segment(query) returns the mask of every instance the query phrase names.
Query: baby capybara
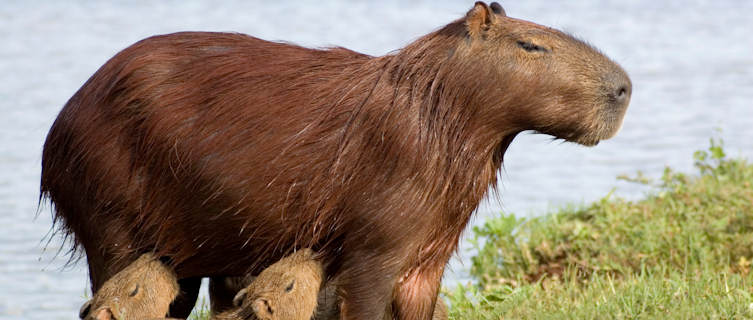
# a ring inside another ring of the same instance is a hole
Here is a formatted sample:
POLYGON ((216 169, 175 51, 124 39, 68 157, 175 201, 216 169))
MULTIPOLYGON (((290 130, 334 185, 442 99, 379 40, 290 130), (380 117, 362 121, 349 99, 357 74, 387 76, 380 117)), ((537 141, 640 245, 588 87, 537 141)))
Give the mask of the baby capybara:
POLYGON ((561 31, 506 16, 500 5, 477 2, 464 16, 387 55, 374 57, 341 48, 313 49, 231 33, 187 32, 150 37, 122 50, 101 67, 66 103, 47 135, 42 158, 41 193, 54 204, 56 222, 86 253, 93 292, 142 253, 154 251, 175 269, 186 303, 174 304, 170 316, 183 317, 191 310, 201 277, 252 275, 299 248, 314 248, 326 267, 326 275, 336 283, 341 319, 382 320, 389 304, 393 319, 426 320, 432 316, 443 271, 477 205, 496 182, 506 149, 519 132, 530 130, 588 146, 613 136, 619 130, 631 95, 631 83, 623 69, 589 45, 561 31))
POLYGON ((152 318, 164 318, 168 312, 170 305, 178 294, 179 288, 176 275, 171 268, 165 265, 151 254, 142 254, 142 256, 104 283, 94 296, 81 307, 79 318, 87 320, 140 320, 152 318))
POLYGON ((240 320, 247 319, 270 320, 307 320, 311 319, 317 306, 317 299, 324 276, 322 265, 319 261, 315 260, 313 251, 309 249, 302 249, 284 258, 265 269, 252 281, 250 285, 236 294, 233 302, 238 307, 212 316, 212 320, 240 320))

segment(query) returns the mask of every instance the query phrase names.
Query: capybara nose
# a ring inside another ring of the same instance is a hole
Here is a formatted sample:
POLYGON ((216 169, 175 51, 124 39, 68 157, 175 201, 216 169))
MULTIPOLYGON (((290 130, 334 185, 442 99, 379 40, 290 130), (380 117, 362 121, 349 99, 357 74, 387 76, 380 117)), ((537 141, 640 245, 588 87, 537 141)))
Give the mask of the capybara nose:
POLYGON ((630 90, 631 90, 629 85, 623 85, 618 88, 616 93, 615 96, 615 100, 617 104, 622 105, 626 104, 629 100, 630 96, 630 90))
POLYGON ((632 88, 629 78, 626 76, 619 75, 614 77, 615 79, 611 81, 612 85, 609 91, 608 96, 609 101, 616 107, 626 107, 630 100, 632 88))

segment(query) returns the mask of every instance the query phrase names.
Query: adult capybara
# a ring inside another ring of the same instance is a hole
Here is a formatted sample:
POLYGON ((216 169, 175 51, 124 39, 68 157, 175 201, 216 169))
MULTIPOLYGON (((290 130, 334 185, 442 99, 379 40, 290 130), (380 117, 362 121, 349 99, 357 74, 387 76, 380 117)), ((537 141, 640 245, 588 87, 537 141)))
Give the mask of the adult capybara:
POLYGON ((239 320, 248 319, 271 320, 311 320, 317 305, 317 299, 320 287, 324 279, 324 272, 321 263, 314 259, 314 252, 309 249, 302 249, 284 258, 265 269, 249 285, 236 294, 234 301, 236 308, 212 316, 212 320, 239 320))
POLYGON ((176 275, 172 270, 148 252, 140 257, 121 271, 116 274, 102 285, 92 298, 81 307, 79 318, 89 320, 140 320, 150 318, 163 318, 168 312, 170 304, 178 294, 179 288, 176 275))
MULTIPOLYGON (((500 5, 477 2, 466 16, 414 41, 395 53, 375 58, 342 48, 310 49, 289 44, 269 42, 241 34, 193 32, 154 36, 124 49, 99 69, 64 106, 47 136, 43 152, 41 192, 53 202, 59 224, 86 252, 94 293, 110 277, 146 251, 168 258, 181 281, 181 290, 193 294, 198 287, 197 277, 254 274, 298 248, 313 248, 326 266, 326 276, 338 285, 342 319, 381 319, 390 302, 396 319, 430 319, 443 270, 476 206, 496 179, 506 148, 520 131, 533 130, 584 145, 593 145, 614 135, 620 126, 632 91, 629 78, 619 66, 588 45, 560 31, 505 16, 500 5)), ((183 316, 194 302, 189 298, 171 310, 171 316, 183 316)))

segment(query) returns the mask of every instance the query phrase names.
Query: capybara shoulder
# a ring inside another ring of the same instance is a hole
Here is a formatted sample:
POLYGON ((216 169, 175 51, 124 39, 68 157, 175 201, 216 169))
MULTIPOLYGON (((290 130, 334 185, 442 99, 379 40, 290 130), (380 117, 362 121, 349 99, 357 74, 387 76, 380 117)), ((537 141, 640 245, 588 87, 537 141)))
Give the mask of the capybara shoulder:
POLYGON ((261 272, 257 278, 247 287, 238 292, 234 300, 237 308, 219 314, 212 319, 219 320, 235 320, 246 319, 271 320, 307 320, 311 319, 317 306, 317 298, 323 278, 323 271, 322 264, 314 258, 314 252, 309 249, 302 249, 280 260, 261 272))
POLYGON ((139 258, 105 282, 92 298, 82 306, 79 315, 81 319, 92 320, 136 320, 165 317, 169 309, 170 304, 178 294, 179 288, 175 274, 171 268, 167 266, 150 254, 143 254, 139 258))

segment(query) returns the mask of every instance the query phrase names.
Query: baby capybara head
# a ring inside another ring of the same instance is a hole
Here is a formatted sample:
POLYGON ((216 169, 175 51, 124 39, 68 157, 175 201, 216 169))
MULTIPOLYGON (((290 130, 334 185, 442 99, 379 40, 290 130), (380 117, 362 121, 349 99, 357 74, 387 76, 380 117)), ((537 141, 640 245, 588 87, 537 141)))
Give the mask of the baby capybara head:
POLYGON ((234 299, 235 304, 245 310, 250 309, 259 320, 310 320, 317 306, 317 298, 323 278, 323 268, 321 263, 314 259, 314 252, 309 249, 302 249, 282 259, 263 270, 255 280, 247 287, 239 292, 234 299))
POLYGON ((485 92, 487 104, 493 107, 488 111, 490 119, 494 119, 495 105, 506 106, 508 110, 499 110, 498 114, 506 116, 504 125, 508 125, 512 114, 513 124, 523 130, 534 130, 570 141, 590 146, 615 135, 621 126, 622 120, 629 102, 632 88, 630 79, 621 67, 589 45, 563 32, 526 21, 508 17, 502 7, 494 2, 490 6, 478 1, 464 19, 468 39, 461 46, 463 59, 469 59, 472 66, 482 66, 483 81, 492 81, 497 84, 490 92, 485 92))
POLYGON ((105 282, 92 298, 82 306, 79 315, 81 319, 92 320, 120 320, 156 318, 163 318, 167 314, 170 305, 177 295, 179 290, 176 276, 172 269, 163 264, 151 254, 144 254, 124 269, 105 282))

